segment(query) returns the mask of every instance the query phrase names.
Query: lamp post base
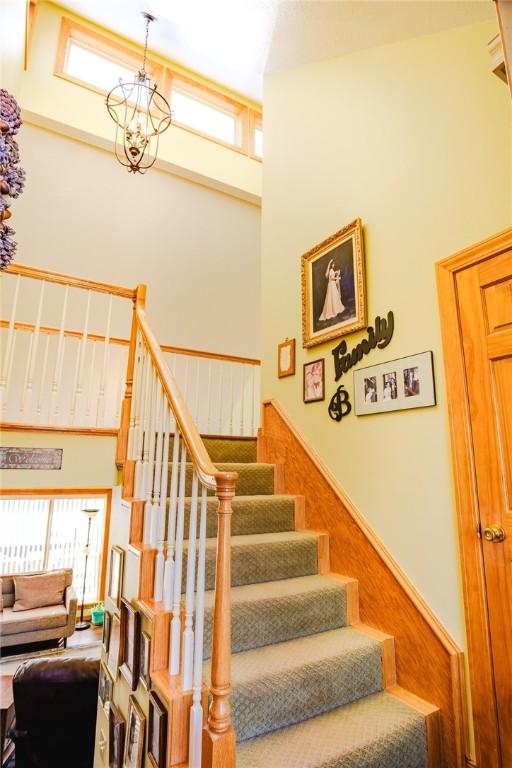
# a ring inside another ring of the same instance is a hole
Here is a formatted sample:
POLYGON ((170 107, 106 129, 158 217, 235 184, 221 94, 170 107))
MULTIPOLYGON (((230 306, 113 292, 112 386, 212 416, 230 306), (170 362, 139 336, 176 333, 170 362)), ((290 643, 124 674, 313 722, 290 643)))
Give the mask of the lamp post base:
POLYGON ((79 631, 87 629, 91 626, 90 622, 84 621, 79 621, 75 626, 75 631, 79 631))

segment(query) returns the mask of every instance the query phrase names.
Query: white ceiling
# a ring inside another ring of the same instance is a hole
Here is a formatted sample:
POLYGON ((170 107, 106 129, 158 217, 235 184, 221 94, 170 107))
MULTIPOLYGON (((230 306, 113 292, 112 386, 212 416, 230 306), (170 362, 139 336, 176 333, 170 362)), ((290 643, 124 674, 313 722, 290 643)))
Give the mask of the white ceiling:
POLYGON ((256 101, 262 101, 263 74, 343 55, 350 52, 486 20, 495 17, 494 0, 60 0, 61 5, 138 43, 143 43, 144 22, 140 15, 141 11, 151 11, 159 20, 150 27, 149 48, 256 101))

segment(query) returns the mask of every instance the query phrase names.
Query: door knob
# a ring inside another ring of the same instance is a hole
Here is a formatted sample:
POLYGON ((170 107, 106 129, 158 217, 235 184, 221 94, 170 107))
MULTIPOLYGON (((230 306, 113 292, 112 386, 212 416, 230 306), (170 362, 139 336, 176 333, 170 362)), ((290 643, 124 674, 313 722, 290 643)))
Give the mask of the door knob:
POLYGON ((484 528, 483 533, 483 538, 487 541, 491 543, 498 543, 502 542, 505 538, 505 533, 503 529, 499 524, 493 524, 488 527, 484 528))

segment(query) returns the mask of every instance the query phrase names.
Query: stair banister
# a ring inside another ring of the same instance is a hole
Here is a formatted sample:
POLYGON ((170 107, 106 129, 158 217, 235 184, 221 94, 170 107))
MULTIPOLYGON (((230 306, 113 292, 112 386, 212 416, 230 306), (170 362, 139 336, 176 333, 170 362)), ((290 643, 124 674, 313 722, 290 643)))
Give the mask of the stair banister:
MULTIPOLYGON (((134 311, 121 430, 117 456, 119 464, 127 463, 127 435, 134 418, 131 414, 136 343, 139 338, 146 361, 143 367, 147 374, 137 393, 135 406, 140 407, 145 393, 144 424, 144 454, 155 451, 160 468, 156 467, 153 488, 158 488, 163 472, 167 473, 168 451, 158 447, 158 431, 163 427, 154 423, 154 390, 155 378, 162 390, 162 415, 164 401, 168 406, 169 425, 163 429, 168 439, 170 423, 174 421, 174 443, 171 476, 168 541, 163 583, 154 587, 159 598, 163 595, 165 607, 169 609, 169 592, 171 587, 173 596, 170 651, 171 675, 179 674, 183 683, 183 675, 186 670, 186 687, 193 692, 193 707, 190 720, 190 768, 235 768, 235 734, 232 726, 229 699, 231 680, 231 515, 238 474, 233 472, 219 472, 210 459, 190 411, 170 371, 148 320, 145 309, 145 286, 139 286, 134 299, 134 311), (194 538, 199 494, 201 499, 201 535, 198 543, 200 559, 205 557, 206 489, 214 490, 219 500, 215 585, 215 603, 213 621, 211 665, 211 701, 207 722, 201 734, 202 722, 199 677, 202 664, 202 643, 204 599, 204 563, 198 562, 196 611, 194 630, 199 632, 197 637, 191 633, 191 600, 190 585, 196 580, 195 551, 189 559, 188 582, 187 651, 183 657, 180 651, 182 627, 179 606, 181 591, 181 553, 183 549, 183 534, 186 460, 192 464, 193 480, 193 515, 192 534, 194 538), (176 559, 172 564, 173 551, 176 559)), ((162 579, 161 551, 158 578, 162 579)), ((140 374, 141 368, 138 361, 136 374, 140 374)), ((165 505, 165 499, 160 497, 160 503, 165 505)))

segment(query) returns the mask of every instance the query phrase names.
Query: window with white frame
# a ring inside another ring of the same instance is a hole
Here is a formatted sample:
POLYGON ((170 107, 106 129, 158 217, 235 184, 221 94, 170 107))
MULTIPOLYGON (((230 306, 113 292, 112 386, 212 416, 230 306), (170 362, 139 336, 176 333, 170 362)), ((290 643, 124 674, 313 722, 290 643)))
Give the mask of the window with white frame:
POLYGON ((107 496, 53 496, 39 497, 5 496, 0 499, 0 575, 66 568, 73 568, 73 586, 81 602, 85 562, 85 550, 88 532, 88 517, 83 510, 96 509, 100 510, 91 520, 89 551, 85 588, 85 604, 92 604, 100 599, 104 538, 107 509, 107 496))

